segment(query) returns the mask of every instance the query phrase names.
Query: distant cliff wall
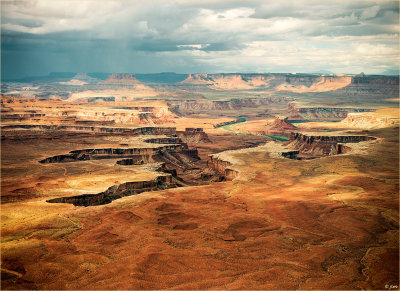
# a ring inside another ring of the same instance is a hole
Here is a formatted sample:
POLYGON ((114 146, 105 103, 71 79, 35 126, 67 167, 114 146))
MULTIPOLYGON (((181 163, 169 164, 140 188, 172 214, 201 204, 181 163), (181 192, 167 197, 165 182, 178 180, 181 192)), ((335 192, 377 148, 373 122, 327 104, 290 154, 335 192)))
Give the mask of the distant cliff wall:
POLYGON ((349 94, 380 94, 385 93, 391 95, 398 93, 399 77, 397 76, 325 76, 306 74, 191 74, 180 84, 205 85, 215 89, 249 89, 262 88, 275 91, 284 91, 300 93, 311 92, 324 92, 340 90, 349 94))

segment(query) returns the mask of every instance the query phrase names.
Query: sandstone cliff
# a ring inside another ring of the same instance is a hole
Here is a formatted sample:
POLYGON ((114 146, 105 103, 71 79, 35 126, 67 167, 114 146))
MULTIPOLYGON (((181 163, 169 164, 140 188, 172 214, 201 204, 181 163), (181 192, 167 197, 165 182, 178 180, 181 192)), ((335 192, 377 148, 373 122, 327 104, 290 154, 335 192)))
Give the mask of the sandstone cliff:
POLYGON ((94 84, 99 82, 100 80, 89 76, 85 73, 77 73, 70 81, 64 82, 59 82, 59 84, 65 85, 76 86, 80 86, 88 84, 94 84))
POLYGON ((309 133, 307 135, 302 133, 293 132, 290 137, 290 142, 288 145, 289 148, 298 150, 302 154, 313 156, 321 156, 336 155, 346 153, 351 149, 345 144, 350 143, 356 143, 366 141, 375 140, 376 138, 368 136, 358 135, 334 135, 318 133, 313 134, 309 133))
POLYGON ((375 112, 355 113, 350 113, 345 119, 340 122, 340 126, 341 125, 352 128, 369 129, 383 128, 398 125, 400 120, 400 113, 399 109, 395 108, 389 108, 387 109, 382 109, 375 112))
POLYGON ((352 81, 352 77, 304 77, 300 78, 296 77, 287 77, 285 81, 281 84, 274 88, 277 91, 286 91, 299 93, 312 92, 324 92, 336 90, 348 86, 352 81))
POLYGON ((204 132, 202 128, 186 128, 185 131, 177 131, 177 135, 186 143, 195 144, 201 142, 210 142, 208 135, 204 132))
POLYGON ((235 110, 239 110, 245 108, 256 108, 273 104, 277 104, 285 107, 289 99, 285 97, 261 97, 257 98, 244 98, 238 99, 234 98, 227 100, 192 100, 174 101, 169 103, 177 107, 181 112, 186 113, 201 112, 203 111, 208 112, 212 111, 235 110))
POLYGON ((122 184, 109 187, 107 190, 98 194, 87 194, 69 197, 63 197, 47 200, 47 202, 52 203, 70 203, 76 206, 89 206, 109 204, 114 200, 127 196, 139 194, 143 192, 154 191, 164 189, 166 189, 177 186, 173 183, 171 175, 166 175, 164 176, 159 176, 152 180, 146 181, 127 182, 122 184))
POLYGON ((272 125, 268 128, 266 129, 266 133, 272 135, 289 135, 289 132, 291 132, 297 129, 297 127, 292 124, 288 121, 288 118, 282 119, 276 117, 272 125))
POLYGON ((135 75, 131 74, 117 73, 115 73, 113 74, 105 80, 100 83, 103 84, 114 84, 131 85, 142 84, 136 79, 135 75))
POLYGON ((344 95, 353 96, 369 96, 384 95, 392 97, 399 97, 399 76, 357 76, 352 78, 351 84, 335 91, 334 93, 344 95))
POLYGON ((327 120, 338 121, 343 119, 347 117, 349 113, 360 112, 372 112, 376 109, 366 108, 362 108, 340 107, 317 107, 319 106, 311 107, 304 107, 301 105, 293 102, 288 104, 289 120, 327 120))
POLYGON ((221 156, 215 155, 210 155, 207 164, 208 167, 216 171, 220 174, 224 176, 227 180, 231 180, 235 179, 238 175, 238 171, 233 168, 233 164, 228 160, 224 160, 221 156))
POLYGON ((234 90, 247 89, 264 89, 272 91, 283 91, 299 93, 314 92, 323 92, 336 91, 348 94, 387 94, 391 96, 398 94, 398 90, 399 78, 394 76, 354 76, 324 76, 304 74, 211 74, 191 74, 180 84, 205 85, 214 89, 234 90))
POLYGON ((278 74, 190 74, 187 79, 181 82, 181 84, 196 84, 209 85, 209 87, 216 89, 252 89, 261 88, 270 89, 276 91, 286 91, 302 93, 303 92, 322 92, 334 90, 344 87, 352 83, 352 77, 330 77, 311 75, 306 77, 302 76, 278 74))

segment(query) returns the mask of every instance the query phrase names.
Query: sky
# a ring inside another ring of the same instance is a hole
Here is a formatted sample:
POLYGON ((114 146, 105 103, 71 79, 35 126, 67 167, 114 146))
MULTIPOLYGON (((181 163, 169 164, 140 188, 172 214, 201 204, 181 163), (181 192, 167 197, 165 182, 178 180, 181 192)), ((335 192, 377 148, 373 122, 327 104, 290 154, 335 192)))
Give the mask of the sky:
POLYGON ((337 73, 355 73, 378 74, 388 70, 397 70, 399 62, 399 5, 397 1, 272 1, 183 1, 77 1, 54 1, 1 1, 1 65, 2 79, 9 79, 45 75, 51 72, 100 72, 143 73, 173 72, 180 73, 225 73, 232 72, 255 73, 280 72, 309 72, 327 71, 337 73))

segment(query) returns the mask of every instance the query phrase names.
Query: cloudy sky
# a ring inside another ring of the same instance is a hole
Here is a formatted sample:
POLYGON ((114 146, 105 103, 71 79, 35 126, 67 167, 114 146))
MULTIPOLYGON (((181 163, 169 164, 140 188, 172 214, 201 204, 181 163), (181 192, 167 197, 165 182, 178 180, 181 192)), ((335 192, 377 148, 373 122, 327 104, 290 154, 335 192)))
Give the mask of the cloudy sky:
POLYGON ((209 1, 73 1, 15 1, 1 2, 2 9, 1 70, 3 79, 43 75, 53 71, 62 72, 129 72, 134 73, 171 72, 183 73, 252 72, 314 72, 323 70, 338 73, 358 73, 362 71, 370 75, 399 68, 399 6, 397 1, 209 1))

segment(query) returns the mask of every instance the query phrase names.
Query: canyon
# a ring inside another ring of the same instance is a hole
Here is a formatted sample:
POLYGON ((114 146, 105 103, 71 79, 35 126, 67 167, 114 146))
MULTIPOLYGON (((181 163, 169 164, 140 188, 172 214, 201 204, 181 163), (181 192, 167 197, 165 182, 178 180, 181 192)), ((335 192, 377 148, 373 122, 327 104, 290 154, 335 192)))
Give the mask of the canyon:
POLYGON ((156 74, 71 74, 67 77, 39 80, 31 84, 5 84, 1 100, 1 223, 1 257, 2 289, 57 289, 62 290, 101 289, 308 289, 382 289, 398 281, 399 235, 399 134, 400 112, 397 103, 398 77, 354 75, 337 76, 310 74, 156 74))

